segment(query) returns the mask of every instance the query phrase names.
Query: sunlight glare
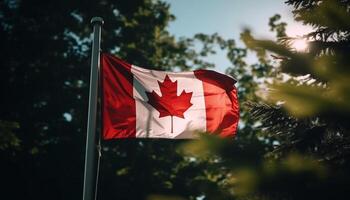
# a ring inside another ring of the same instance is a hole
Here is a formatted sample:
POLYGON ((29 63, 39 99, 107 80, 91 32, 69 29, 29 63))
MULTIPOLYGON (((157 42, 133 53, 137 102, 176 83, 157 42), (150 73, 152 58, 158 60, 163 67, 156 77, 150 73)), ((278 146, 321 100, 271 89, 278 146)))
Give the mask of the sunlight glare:
POLYGON ((307 49, 308 45, 306 40, 304 39, 297 39, 293 41, 291 45, 291 47, 297 51, 302 52, 300 51, 305 51, 307 49))

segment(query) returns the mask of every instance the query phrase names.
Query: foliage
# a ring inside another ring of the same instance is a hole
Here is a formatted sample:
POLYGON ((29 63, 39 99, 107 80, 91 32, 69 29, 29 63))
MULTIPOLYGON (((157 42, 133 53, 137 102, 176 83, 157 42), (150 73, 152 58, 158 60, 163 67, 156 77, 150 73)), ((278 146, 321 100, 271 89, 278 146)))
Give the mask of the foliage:
MULTIPOLYGON (((203 68, 214 66, 202 59, 207 55, 214 53, 209 41, 205 41, 198 37, 177 39, 165 29, 175 17, 169 13, 169 5, 159 0, 109 1, 30 1, 6 0, 0 2, 0 86, 3 94, 0 100, 2 121, 16 122, 21 125, 10 133, 7 125, 1 122, 1 146, 0 153, 2 162, 1 167, 2 177, 1 193, 3 199, 80 199, 82 194, 84 159, 84 151, 87 109, 90 47, 92 30, 90 20, 94 16, 101 16, 105 21, 102 33, 102 51, 111 52, 133 64, 161 70, 189 70, 192 66, 203 68), (203 50, 195 47, 197 43, 202 44, 203 50)), ((123 141, 112 144, 103 144, 102 168, 100 190, 99 194, 101 199, 144 199, 150 194, 174 194, 194 199, 197 195, 201 195, 200 187, 210 188, 205 180, 198 180, 193 188, 189 188, 203 164, 189 162, 173 151, 177 142, 153 141, 123 141), (130 193, 130 188, 134 188, 134 192, 130 193)))
POLYGON ((222 190, 226 190, 232 199, 247 200, 264 199, 262 200, 287 199, 347 199, 347 186, 349 182, 347 174, 330 166, 322 164, 314 158, 299 154, 293 153, 279 160, 273 159, 267 159, 261 156, 265 151, 264 146, 260 143, 252 144, 247 142, 244 147, 239 140, 225 140, 211 136, 203 135, 200 141, 195 141, 185 144, 181 148, 183 151, 184 155, 194 157, 197 159, 214 159, 215 167, 218 171, 217 174, 224 174, 224 178, 216 182, 222 190))
POLYGON ((19 138, 15 135, 14 130, 19 128, 19 124, 14 122, 0 121, 0 150, 4 150, 10 148, 17 148, 20 146, 20 142, 19 138))
POLYGON ((92 16, 102 16, 104 20, 102 49, 111 52, 134 64, 164 70, 190 70, 192 66, 199 68, 213 67, 204 58, 211 54, 215 54, 217 49, 225 50, 232 65, 226 72, 238 79, 238 91, 241 104, 241 123, 236 140, 224 140, 206 135, 200 140, 191 142, 159 140, 122 140, 102 143, 101 171, 98 198, 103 199, 325 199, 347 199, 347 187, 350 179, 347 171, 349 150, 349 87, 347 83, 349 64, 347 57, 349 50, 349 2, 341 0, 328 1, 316 0, 287 0, 287 4, 294 6, 294 14, 297 20, 314 27, 314 31, 304 36, 310 42, 307 52, 298 52, 290 47, 294 38, 288 37, 285 32, 286 25, 277 14, 270 19, 270 29, 276 32, 277 41, 256 40, 247 29, 240 35, 247 47, 239 47, 233 39, 225 40, 217 34, 210 35, 198 34, 191 38, 176 38, 166 30, 167 24, 176 18, 169 13, 169 5, 159 0, 107 1, 86 2, 82 1, 27 1, 7 0, 0 2, 0 87, 4 94, 0 100, 1 109, 0 122, 0 146, 2 181, 2 199, 80 199, 82 192, 84 148, 86 121, 91 26, 89 22, 92 16), (256 52, 257 63, 246 63, 247 55, 256 52), (267 87, 271 88, 268 93, 260 90, 267 87))
MULTIPOLYGON (((350 175, 347 169, 349 165, 349 101, 349 89, 348 85, 349 67, 349 62, 346 56, 349 51, 349 1, 295 0, 290 0, 285 3, 294 6, 295 19, 313 27, 314 31, 303 37, 309 41, 308 48, 304 53, 293 49, 291 45, 296 38, 291 38, 284 34, 277 34, 277 41, 256 40, 247 29, 241 36, 248 49, 256 52, 260 63, 265 63, 270 56, 277 61, 278 67, 270 80, 265 85, 270 89, 260 95, 261 99, 256 97, 245 103, 248 121, 243 114, 242 119, 246 122, 250 121, 261 122, 253 129, 261 129, 254 132, 263 141, 268 140, 272 145, 272 150, 258 152, 254 155, 260 158, 249 157, 244 153, 256 147, 248 144, 239 153, 231 150, 240 145, 240 141, 236 139, 237 144, 229 144, 225 141, 211 138, 188 144, 185 148, 191 151, 184 154, 200 158, 205 157, 208 151, 212 152, 226 169, 227 177, 225 181, 227 184, 221 187, 229 191, 233 198, 244 199, 348 199, 347 190, 350 175), (236 164, 246 163, 244 157, 259 162, 240 166, 236 164)), ((271 17, 270 24, 272 30, 283 31, 285 27, 284 23, 279 23, 280 27, 276 29, 276 21, 279 17, 271 17)), ((251 74, 250 68, 243 64, 246 70, 240 78, 251 74)), ((235 70, 240 70, 240 62, 235 62, 235 70)), ((258 87, 254 86, 249 86, 256 94, 258 87)), ((264 68, 265 72, 271 72, 268 68, 264 68)))
POLYGON ((345 21, 350 18, 349 12, 344 10, 350 3, 342 1, 286 1, 295 7, 294 12, 296 19, 314 27, 314 31, 305 36, 309 41, 309 49, 305 52, 298 52, 289 48, 291 37, 278 44, 270 41, 253 40, 249 41, 256 48, 263 48, 283 58, 280 64, 281 71, 291 77, 286 81, 275 81, 269 94, 267 100, 273 103, 278 102, 282 103, 277 110, 274 106, 267 107, 263 105, 251 106, 256 117, 262 120, 267 134, 272 135, 281 143, 276 149, 281 153, 287 153, 294 150, 304 153, 311 153, 320 159, 340 164, 347 163, 349 139, 349 129, 348 120, 350 111, 349 96, 349 90, 347 78, 349 74, 349 61, 345 58, 349 51, 349 36, 345 21), (266 118, 267 113, 274 115, 275 119, 266 118), (289 116, 285 111, 293 115, 289 116))
POLYGON ((276 31, 276 37, 278 38, 282 38, 287 36, 286 33, 286 29, 287 23, 283 22, 278 22, 281 18, 282 17, 278 14, 274 15, 274 16, 270 18, 269 24, 271 32, 272 31, 276 31))

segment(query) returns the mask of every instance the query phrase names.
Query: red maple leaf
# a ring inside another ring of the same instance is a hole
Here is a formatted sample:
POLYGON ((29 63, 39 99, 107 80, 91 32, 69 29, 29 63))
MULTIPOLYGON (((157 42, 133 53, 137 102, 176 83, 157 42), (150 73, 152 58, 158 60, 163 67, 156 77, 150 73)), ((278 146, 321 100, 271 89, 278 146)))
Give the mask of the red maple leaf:
POLYGON ((171 134, 173 131, 173 116, 184 118, 184 112, 193 105, 190 101, 192 97, 192 92, 186 93, 184 89, 181 94, 177 97, 177 81, 172 82, 167 74, 163 82, 158 81, 162 97, 160 96, 154 91, 150 92, 146 92, 148 99, 148 103, 160 112, 159 118, 171 116, 171 134))

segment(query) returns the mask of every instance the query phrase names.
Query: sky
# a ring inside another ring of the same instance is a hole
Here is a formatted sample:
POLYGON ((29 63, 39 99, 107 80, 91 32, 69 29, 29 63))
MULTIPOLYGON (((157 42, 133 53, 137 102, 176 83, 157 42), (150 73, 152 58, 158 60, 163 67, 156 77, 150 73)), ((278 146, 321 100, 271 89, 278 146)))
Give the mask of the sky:
MULTIPOLYGON (((235 39, 238 45, 243 47, 243 43, 239 40, 240 34, 244 28, 248 27, 256 38, 265 39, 274 39, 274 33, 270 32, 268 24, 269 18, 275 14, 279 14, 282 16, 281 21, 287 22, 287 36, 299 36, 308 32, 312 29, 294 21, 291 9, 293 8, 283 3, 286 0, 164 0, 171 5, 170 9, 171 13, 175 15, 176 20, 170 24, 168 31, 178 37, 184 36, 187 37, 191 37, 197 33, 203 33, 210 34, 217 33, 226 39, 235 39)), ((226 58, 224 52, 220 52, 217 56, 211 56, 208 60, 216 64, 215 70, 223 72, 230 64, 226 58)), ((250 57, 248 61, 254 62, 254 58, 250 57)))

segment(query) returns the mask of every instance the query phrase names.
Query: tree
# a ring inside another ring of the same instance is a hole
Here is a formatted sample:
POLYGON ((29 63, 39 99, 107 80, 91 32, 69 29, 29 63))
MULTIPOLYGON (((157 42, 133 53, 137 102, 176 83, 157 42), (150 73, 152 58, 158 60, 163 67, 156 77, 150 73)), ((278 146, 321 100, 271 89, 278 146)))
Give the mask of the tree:
POLYGON ((281 143, 276 149, 275 153, 285 153, 293 150, 313 155, 324 161, 347 166, 349 152, 346 148, 349 144, 349 126, 347 120, 349 116, 348 91, 346 78, 348 74, 349 62, 346 56, 349 51, 349 25, 347 21, 350 17, 347 7, 349 3, 345 1, 287 1, 287 3, 294 6, 294 14, 297 20, 314 27, 314 31, 304 36, 309 42, 309 49, 305 52, 298 52, 288 47, 294 38, 284 38, 278 45, 267 41, 251 41, 258 46, 263 47, 283 57, 280 67, 281 71, 292 77, 286 82, 276 81, 273 87, 275 91, 270 93, 269 100, 273 102, 284 101, 281 106, 252 105, 253 112, 257 118, 262 120, 267 133, 281 143))
MULTIPOLYGON (((77 1, 26 1, 9 0, 0 2, 0 61, 1 69, 0 87, 4 95, 0 98, 1 111, 0 120, 18 123, 19 128, 12 131, 16 137, 15 140, 1 142, 1 146, 14 144, 19 148, 1 148, 0 153, 2 159, 1 170, 3 198, 16 199, 81 199, 88 91, 91 26, 89 22, 93 16, 102 16, 105 21, 102 33, 102 50, 116 54, 131 63, 142 66, 156 69, 171 70, 178 68, 188 70, 194 65, 199 68, 209 67, 213 65, 202 60, 202 54, 210 53, 211 47, 199 52, 194 49, 194 42, 200 40, 188 38, 177 39, 165 30, 170 21, 174 20, 174 16, 169 13, 169 5, 159 0, 137 0, 129 2, 115 1, 97 1, 93 2, 77 1)), ((117 197, 121 199, 145 199, 147 195, 154 193, 173 193, 194 198, 201 191, 185 188, 191 181, 201 164, 194 164, 186 160, 174 152, 174 143, 163 141, 119 141, 112 144, 108 143, 103 144, 103 152, 100 194, 102 199, 111 199, 117 197), (127 188, 133 188, 138 190, 131 194, 127 188)), ((5 125, 0 129, 2 135, 7 129, 5 125)))
MULTIPOLYGON (((349 90, 347 78, 349 74, 349 60, 345 58, 349 51, 349 1, 296 0, 290 0, 285 3, 294 6, 294 13, 296 20, 313 26, 315 30, 303 37, 309 41, 309 48, 304 52, 297 51, 290 46, 295 39, 283 34, 277 34, 277 42, 254 39, 249 32, 245 32, 243 39, 248 48, 256 52, 259 57, 266 58, 270 56, 278 62, 276 75, 268 86, 270 90, 263 98, 247 104, 250 121, 257 121, 261 123, 259 132, 261 139, 272 141, 273 150, 254 154, 255 146, 246 145, 245 148, 240 148, 240 141, 231 142, 216 140, 209 138, 185 147, 192 150, 185 153, 201 158, 216 156, 227 169, 225 183, 221 188, 229 191, 233 198, 244 199, 348 199, 347 189, 350 174, 348 172, 349 161, 348 156, 349 136, 349 90), (281 78, 281 75, 286 76, 287 80, 281 78), (265 158, 259 156, 265 153, 265 158)), ((275 29, 283 32, 284 24, 280 24, 282 28, 275 29)), ((272 28, 277 24, 271 22, 272 28)), ((271 18, 275 23, 277 18, 271 18)))

